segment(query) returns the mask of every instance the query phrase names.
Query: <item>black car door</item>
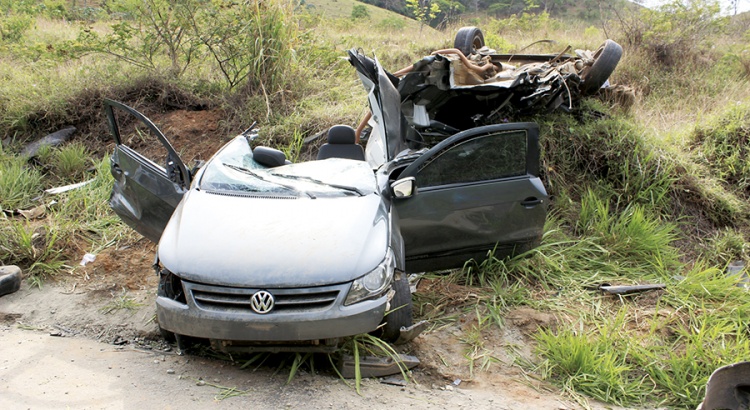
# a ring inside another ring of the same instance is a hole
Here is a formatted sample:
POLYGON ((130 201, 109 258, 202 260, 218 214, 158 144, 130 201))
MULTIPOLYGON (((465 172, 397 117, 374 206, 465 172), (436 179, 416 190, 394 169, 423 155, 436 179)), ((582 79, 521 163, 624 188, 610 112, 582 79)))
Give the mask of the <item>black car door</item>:
POLYGON ((414 272, 460 267, 469 259, 483 260, 493 248, 497 258, 527 250, 536 245, 541 237, 546 216, 548 196, 539 176, 539 127, 531 122, 478 127, 458 133, 440 143, 418 158, 400 174, 399 178, 412 176, 416 178, 418 193, 412 197, 395 202, 405 246, 407 270, 414 272))
POLYGON ((176 207, 189 187, 191 178, 189 172, 170 143, 159 129, 146 117, 134 109, 116 101, 105 100, 105 110, 110 130, 116 144, 111 160, 111 171, 114 178, 114 183, 109 205, 119 217, 132 228, 153 242, 158 242, 165 227, 176 207), (128 146, 132 144, 140 144, 148 147, 148 156, 141 154, 128 146), (154 144, 155 139, 159 144, 154 144))

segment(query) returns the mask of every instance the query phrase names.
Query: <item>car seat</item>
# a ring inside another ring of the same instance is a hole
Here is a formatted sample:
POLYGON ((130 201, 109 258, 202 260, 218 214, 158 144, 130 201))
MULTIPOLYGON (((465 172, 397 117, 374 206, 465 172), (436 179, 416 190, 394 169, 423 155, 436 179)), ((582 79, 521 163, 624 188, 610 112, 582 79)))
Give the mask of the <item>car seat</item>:
POLYGON ((291 162, 287 160, 285 155, 282 151, 268 147, 263 146, 259 146, 253 149, 253 160, 258 163, 266 167, 274 167, 291 164, 291 162))
POLYGON ((352 127, 345 125, 335 125, 329 129, 327 136, 327 143, 320 147, 317 159, 320 160, 330 158, 341 158, 365 161, 365 155, 362 146, 356 143, 355 131, 352 127))

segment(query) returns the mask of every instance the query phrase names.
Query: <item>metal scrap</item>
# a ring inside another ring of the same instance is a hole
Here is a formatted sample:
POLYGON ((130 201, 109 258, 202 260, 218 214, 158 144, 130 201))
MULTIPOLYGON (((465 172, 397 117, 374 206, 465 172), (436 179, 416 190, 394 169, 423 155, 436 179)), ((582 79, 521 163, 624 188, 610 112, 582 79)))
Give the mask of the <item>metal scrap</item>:
POLYGON ((599 286, 598 285, 597 289, 609 294, 618 295, 628 295, 637 293, 641 293, 646 291, 663 289, 667 288, 665 284, 656 284, 634 285, 615 285, 603 284, 599 286))

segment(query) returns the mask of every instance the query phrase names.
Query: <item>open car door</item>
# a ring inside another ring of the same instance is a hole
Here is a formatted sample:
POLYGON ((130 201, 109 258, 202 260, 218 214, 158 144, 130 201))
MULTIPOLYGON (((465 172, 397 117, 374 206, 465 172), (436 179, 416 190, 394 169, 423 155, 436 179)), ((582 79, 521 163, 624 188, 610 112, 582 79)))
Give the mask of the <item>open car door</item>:
POLYGON ((171 216, 190 184, 190 174, 172 146, 159 129, 146 117, 134 109, 123 104, 112 100, 105 100, 105 110, 110 130, 116 144, 111 160, 111 171, 114 178, 114 183, 109 205, 119 217, 132 228, 153 242, 158 243, 164 229, 171 216), (133 150, 129 145, 139 143, 150 146, 148 157, 133 150), (153 139, 159 141, 158 149, 153 149, 153 139))
POLYGON ((438 270, 460 267, 469 259, 483 260, 493 248, 497 258, 527 250, 537 245, 541 237, 546 216, 548 195, 539 177, 539 127, 532 123, 516 123, 479 127, 458 133, 440 143, 421 156, 400 174, 399 178, 414 176, 419 192, 410 198, 395 201, 405 246, 407 270, 411 272, 438 270))
POLYGON ((378 60, 367 57, 354 49, 348 51, 349 61, 355 68, 363 84, 368 92, 368 98, 373 120, 378 125, 374 128, 367 143, 368 160, 375 168, 385 162, 393 159, 403 150, 407 148, 405 137, 406 121, 401 112, 401 97, 396 87, 400 80, 387 72, 380 64, 378 60), (377 147, 375 153, 373 153, 373 146, 377 147))

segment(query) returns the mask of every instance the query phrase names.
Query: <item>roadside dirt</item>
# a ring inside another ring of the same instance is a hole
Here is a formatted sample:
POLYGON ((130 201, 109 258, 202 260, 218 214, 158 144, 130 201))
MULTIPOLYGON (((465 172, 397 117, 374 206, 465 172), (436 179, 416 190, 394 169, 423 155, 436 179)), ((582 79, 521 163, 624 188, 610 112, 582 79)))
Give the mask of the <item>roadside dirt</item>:
MULTIPOLYGON (((462 311, 455 306, 439 306, 435 309, 454 309, 456 319, 434 327, 400 350, 422 360, 405 386, 385 384, 377 379, 364 380, 360 395, 328 368, 327 359, 316 362, 316 373, 305 367, 287 384, 293 354, 279 355, 261 365, 241 369, 242 360, 214 358, 208 348, 181 356, 160 337, 154 318, 157 277, 151 267, 155 246, 144 239, 122 248, 111 247, 98 254, 96 260, 83 267, 71 260, 72 271, 58 275, 54 283, 46 282, 41 290, 24 284, 20 291, 0 298, 0 408, 105 408, 109 409, 160 408, 200 409, 208 407, 273 409, 282 408, 339 409, 409 407, 413 408, 502 409, 569 409, 581 407, 553 387, 524 372, 517 362, 534 358, 530 332, 555 325, 555 318, 527 308, 507 312, 503 326, 480 324, 471 308, 462 311)), ((221 114, 215 111, 176 111, 149 116, 174 145, 187 164, 194 159, 207 159, 229 138, 216 138, 221 114)), ((473 289, 452 285, 451 294, 463 294, 464 303, 471 300, 473 289)), ((155 141, 141 141, 134 149, 146 151, 159 149, 155 141)), ((590 408, 614 408, 590 402, 590 408)))

